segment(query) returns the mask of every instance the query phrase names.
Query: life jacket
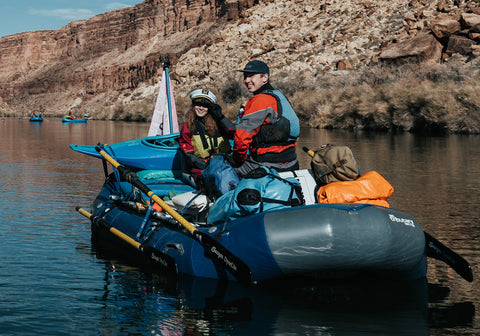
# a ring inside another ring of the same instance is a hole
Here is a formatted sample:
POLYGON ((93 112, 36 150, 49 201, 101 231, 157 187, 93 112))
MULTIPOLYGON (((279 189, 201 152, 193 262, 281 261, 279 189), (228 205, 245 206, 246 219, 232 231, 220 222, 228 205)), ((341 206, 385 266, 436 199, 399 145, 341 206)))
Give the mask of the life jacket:
POLYGON ((194 154, 199 157, 204 159, 209 158, 212 154, 223 153, 227 153, 231 151, 231 146, 227 138, 226 139, 217 131, 213 137, 209 136, 206 131, 205 126, 201 121, 195 120, 195 133, 192 137, 192 144, 195 149, 194 154))
POLYGON ((277 110, 278 118, 277 122, 270 124, 262 125, 259 131, 255 137, 256 145, 258 147, 284 146, 295 143, 300 133, 300 125, 299 120, 291 104, 284 94, 278 90, 275 89, 271 90, 266 90, 261 93, 268 94, 274 97, 277 102, 277 110))

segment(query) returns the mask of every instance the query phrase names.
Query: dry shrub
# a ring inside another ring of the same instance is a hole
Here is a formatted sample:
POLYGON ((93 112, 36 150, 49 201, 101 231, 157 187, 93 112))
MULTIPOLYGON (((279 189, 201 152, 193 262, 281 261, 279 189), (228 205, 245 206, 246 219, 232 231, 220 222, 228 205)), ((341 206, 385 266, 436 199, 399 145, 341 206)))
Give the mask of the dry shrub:
POLYGON ((321 128, 339 128, 377 130, 402 130, 420 133, 429 133, 442 134, 450 132, 459 133, 480 133, 480 104, 478 72, 464 67, 456 67, 449 65, 428 64, 420 66, 407 64, 399 67, 385 66, 376 66, 364 69, 363 72, 354 72, 340 76, 329 76, 320 80, 324 83, 316 88, 296 92, 292 99, 299 116, 311 126, 321 128))
POLYGON ((385 99, 389 105, 390 114, 392 119, 392 128, 422 133, 432 131, 436 133, 442 133, 446 131, 446 125, 444 121, 445 110, 441 101, 442 96, 437 90, 432 82, 424 82, 414 86, 402 82, 396 83, 384 88, 384 95, 385 99))
POLYGON ((388 101, 385 100, 383 95, 370 86, 363 84, 358 92, 361 97, 358 101, 357 110, 358 115, 360 118, 360 124, 356 126, 361 129, 370 130, 384 131, 391 128, 392 123, 388 101))
POLYGON ((458 84, 450 81, 446 82, 434 83, 430 81, 423 81, 417 86, 409 86, 402 83, 397 83, 385 89, 385 100, 388 102, 392 117, 392 124, 394 128, 420 133, 432 133, 439 134, 451 132, 454 133, 478 133, 480 129, 480 100, 475 93, 479 89, 478 85, 472 86, 458 86, 458 84))
MULTIPOLYGON (((480 59, 479 62, 439 64, 405 64, 400 66, 384 65, 371 65, 357 71, 334 71, 307 79, 297 74, 279 73, 272 78, 272 85, 286 94, 291 101, 304 126, 320 128, 342 128, 384 131, 391 130, 401 130, 424 133, 480 133, 480 59)), ((101 119, 147 121, 151 119, 156 97, 142 100, 134 97, 128 103, 124 102, 108 103, 101 99, 89 111, 91 115, 101 119)), ((235 121, 240 104, 251 96, 246 90, 240 78, 236 74, 218 79, 211 89, 217 96, 225 114, 230 120, 235 121)), ((177 112, 180 124, 184 122, 186 113, 190 107, 190 99, 186 96, 176 95, 177 112)))
POLYGON ((475 84, 465 85, 452 90, 452 94, 457 104, 454 106, 459 108, 449 110, 448 119, 447 117, 450 131, 457 133, 464 133, 468 134, 473 133, 480 133, 480 96, 478 93, 480 89, 479 85, 476 82, 475 84))
POLYGON ((152 117, 154 106, 149 101, 145 100, 134 100, 127 103, 122 102, 118 102, 113 106, 110 119, 113 120, 119 120, 128 121, 143 122, 150 121, 152 117))
POLYGON ((223 87, 220 91, 220 95, 219 99, 228 104, 233 104, 238 102, 239 98, 246 96, 246 90, 243 85, 240 84, 238 80, 233 77, 228 77, 226 82, 225 82, 223 87))
POLYGON ((309 89, 310 90, 299 91, 295 92, 291 98, 294 108, 297 112, 298 115, 301 120, 310 123, 314 118, 317 113, 318 109, 321 104, 317 90, 309 89))
POLYGON ((337 88, 310 90, 296 93, 292 99, 295 103, 295 108, 301 119, 305 120, 310 126, 324 128, 337 128, 382 130, 388 128, 389 124, 388 111, 387 104, 383 101, 378 99, 378 97, 370 86, 364 85, 337 88))

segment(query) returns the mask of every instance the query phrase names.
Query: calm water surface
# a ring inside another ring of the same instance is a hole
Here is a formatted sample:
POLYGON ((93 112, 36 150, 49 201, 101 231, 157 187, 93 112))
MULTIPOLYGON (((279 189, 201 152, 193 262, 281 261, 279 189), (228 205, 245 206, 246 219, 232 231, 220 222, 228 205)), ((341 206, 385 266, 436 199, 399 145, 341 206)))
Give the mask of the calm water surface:
MULTIPOLYGON (((177 283, 170 283, 158 275, 149 274, 96 251, 90 240, 89 222, 74 210, 76 206, 88 207, 100 189, 104 176, 100 160, 76 153, 69 149, 68 144, 113 143, 145 136, 149 125, 115 122, 91 121, 86 124, 62 124, 60 119, 49 119, 40 124, 31 123, 27 120, 8 118, 0 122, 0 216, 3 229, 0 234, 0 335, 342 335, 480 335, 479 309, 480 305, 478 279, 469 284, 443 263, 429 260, 428 279, 405 284, 351 283, 277 283, 246 289, 232 282, 226 286, 212 281, 181 277, 177 283)), ((304 146, 314 149, 324 143, 347 144, 352 148, 363 172, 376 169, 396 188, 389 204, 416 217, 425 230, 465 257, 478 275, 480 224, 480 136, 421 137, 410 135, 367 134, 305 129, 298 149, 304 146)), ((304 169, 309 165, 309 160, 299 149, 298 154, 304 169)))

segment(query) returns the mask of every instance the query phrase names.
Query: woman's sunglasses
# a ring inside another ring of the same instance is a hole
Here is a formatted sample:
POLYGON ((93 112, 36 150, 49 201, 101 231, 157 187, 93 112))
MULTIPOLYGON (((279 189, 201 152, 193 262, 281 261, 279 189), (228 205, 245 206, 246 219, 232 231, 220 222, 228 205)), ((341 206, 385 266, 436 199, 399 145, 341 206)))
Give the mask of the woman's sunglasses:
POLYGON ((192 104, 195 106, 199 106, 207 108, 210 107, 212 103, 206 99, 202 98, 200 98, 192 101, 192 104))

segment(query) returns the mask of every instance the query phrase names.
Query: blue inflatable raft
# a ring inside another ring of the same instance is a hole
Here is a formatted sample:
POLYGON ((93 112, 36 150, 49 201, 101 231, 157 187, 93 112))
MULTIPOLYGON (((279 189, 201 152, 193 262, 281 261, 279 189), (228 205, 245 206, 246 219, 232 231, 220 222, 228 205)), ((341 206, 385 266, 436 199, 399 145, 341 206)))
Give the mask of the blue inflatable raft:
MULTIPOLYGON (((301 277, 324 278, 345 278, 365 276, 380 279, 420 279, 427 275, 427 256, 444 261, 469 282, 473 280, 472 270, 467 261, 424 231, 413 217, 399 210, 366 204, 315 204, 313 183, 306 178, 303 170, 292 174, 302 189, 305 202, 287 204, 277 207, 252 206, 254 202, 263 202, 264 198, 256 199, 249 196, 242 198, 247 206, 237 211, 225 211, 225 217, 218 216, 224 209, 216 201, 225 200, 226 194, 213 203, 204 195, 200 194, 180 170, 175 169, 177 147, 164 144, 172 150, 167 150, 162 165, 170 166, 170 170, 140 170, 138 166, 151 167, 146 158, 140 164, 126 154, 125 148, 109 146, 109 152, 123 153, 121 165, 98 145, 94 150, 115 167, 114 172, 109 174, 99 194, 92 204, 89 212, 81 208, 76 209, 92 221, 92 236, 99 246, 107 246, 141 264, 148 264, 162 272, 187 274, 196 277, 235 280, 250 283, 263 282, 279 278, 301 277), (226 220, 219 222, 209 222, 209 216, 226 220), (135 169, 125 166, 128 162, 137 163, 135 169), (245 209, 257 209, 247 214, 245 209)), ((221 203, 226 205, 240 202, 242 192, 235 194, 238 190, 252 190, 251 186, 242 185, 243 178, 232 193, 230 202, 221 203)), ((133 149, 145 145, 133 142, 133 149)), ((86 149, 85 154, 94 154, 86 149)))
MULTIPOLYGON (((289 208, 256 214, 214 226, 205 225, 204 214, 183 215, 200 231, 208 235, 248 265, 254 282, 289 276, 310 276, 323 278, 368 275, 406 279, 415 279, 425 277, 426 271, 425 239, 421 226, 409 215, 397 210, 370 205, 346 204, 321 205, 316 204, 289 208)), ((93 231, 99 242, 116 238, 108 231, 112 226, 128 236, 173 258, 179 272, 198 277, 212 278, 233 277, 206 254, 203 246, 181 227, 174 224, 168 216, 153 216, 157 211, 151 209, 141 213, 131 205, 141 200, 134 197, 135 191, 128 182, 118 182, 111 176, 92 205, 92 216, 102 218, 109 226, 93 225, 93 231)), ((176 193, 192 191, 192 187, 178 179, 164 178, 164 179, 144 181, 153 192, 162 198, 174 189, 176 193)), ((126 246, 119 240, 116 246, 123 251, 126 246)), ((148 195, 142 195, 142 199, 148 199, 148 195)))
POLYGON ((29 120, 31 121, 29 122, 43 122, 43 117, 40 115, 32 115, 29 120))

